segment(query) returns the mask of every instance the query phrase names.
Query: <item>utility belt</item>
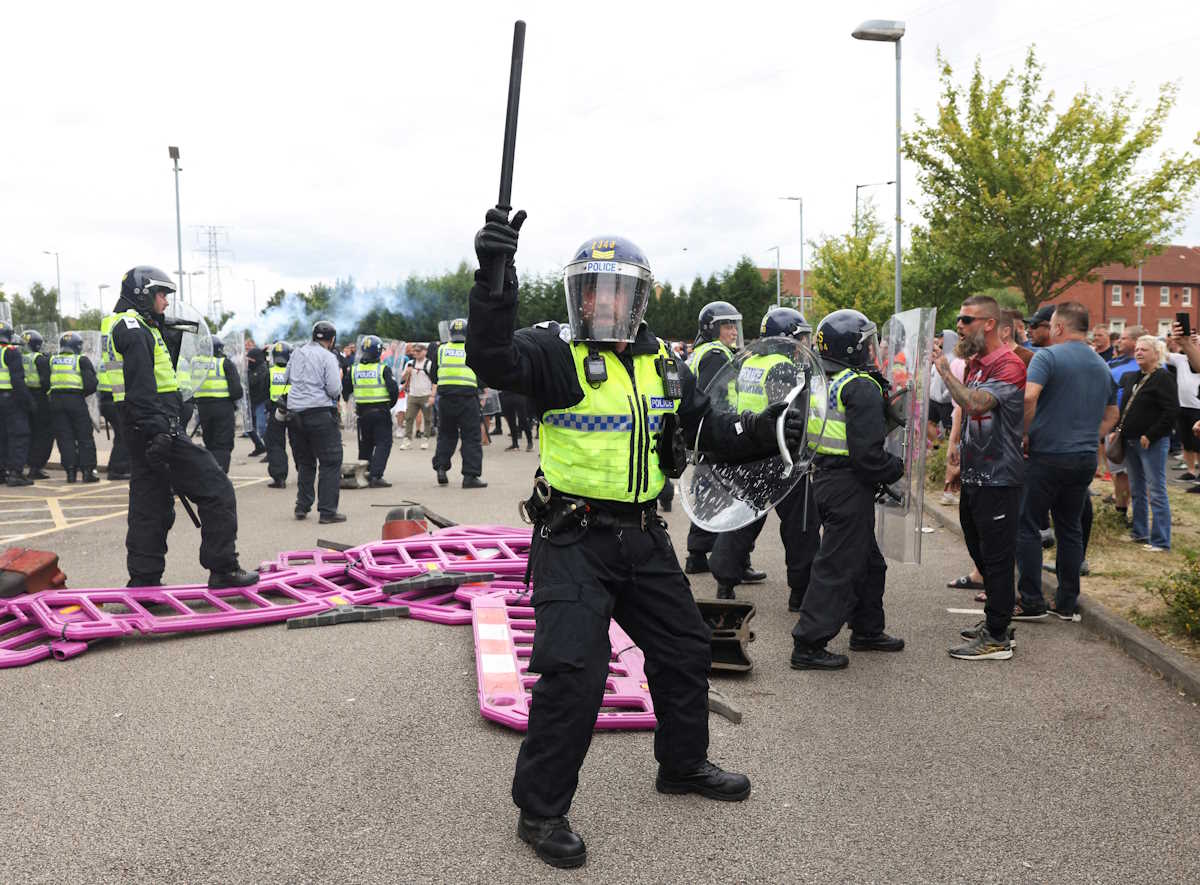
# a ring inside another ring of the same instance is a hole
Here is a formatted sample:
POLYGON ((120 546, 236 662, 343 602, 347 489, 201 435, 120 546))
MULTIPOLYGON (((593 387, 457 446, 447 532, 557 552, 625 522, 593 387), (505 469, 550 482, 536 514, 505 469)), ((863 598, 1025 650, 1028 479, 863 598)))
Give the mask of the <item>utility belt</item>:
POLYGON ((562 529, 578 527, 583 528, 594 527, 618 530, 629 528, 645 532, 662 521, 658 517, 656 500, 637 504, 598 500, 567 495, 550 487, 544 476, 537 476, 531 496, 519 504, 519 511, 523 521, 532 525, 544 538, 562 529))

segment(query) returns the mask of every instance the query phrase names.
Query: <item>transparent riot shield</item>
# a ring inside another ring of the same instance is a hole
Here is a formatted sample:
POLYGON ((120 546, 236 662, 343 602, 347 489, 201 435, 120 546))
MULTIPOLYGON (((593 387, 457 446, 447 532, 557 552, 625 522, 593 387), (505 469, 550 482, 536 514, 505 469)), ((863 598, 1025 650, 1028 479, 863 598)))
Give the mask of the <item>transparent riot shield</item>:
POLYGON ((880 370, 891 385, 890 397, 892 414, 904 420, 903 425, 893 428, 885 440, 885 450, 904 461, 905 472, 876 507, 876 534, 880 549, 886 557, 899 562, 920 563, 921 552, 928 396, 936 310, 929 308, 917 308, 895 315, 884 325, 880 339, 880 370))
MULTIPOLYGON (((86 356, 95 371, 99 372, 103 361, 101 346, 101 333, 97 330, 76 330, 81 337, 83 342, 82 356, 86 356)), ((86 397, 85 402, 90 413, 93 426, 100 429, 99 395, 86 397)))
POLYGON ((237 372, 242 386, 243 395, 236 405, 236 411, 241 420, 242 432, 246 433, 253 429, 253 419, 249 400, 245 342, 245 335, 243 331, 231 331, 220 337, 224 345, 224 356, 231 361, 237 372))
MULTIPOLYGON (((826 380, 816 356, 808 348, 785 336, 759 339, 742 350, 712 380, 706 389, 715 414, 761 412, 768 406, 791 398, 791 408, 802 411, 809 432, 795 459, 784 447, 780 428, 780 452, 760 460, 737 464, 720 462, 699 451, 693 451, 688 469, 679 482, 684 509, 698 527, 715 532, 731 531, 759 519, 787 495, 803 477, 815 453, 816 440, 823 430, 827 396, 826 380)), ((689 445, 696 450, 698 440, 688 440, 689 445)))
POLYGON ((5 323, 11 327, 13 326, 12 312, 10 303, 6 301, 0 301, 0 322, 5 323))
POLYGON ((213 336, 206 318, 197 310, 189 305, 175 301, 171 303, 165 316, 166 322, 178 326, 184 333, 181 339, 179 357, 176 366, 176 373, 180 394, 185 403, 193 399, 194 392, 203 382, 207 368, 202 364, 194 364, 195 356, 211 356, 213 336))

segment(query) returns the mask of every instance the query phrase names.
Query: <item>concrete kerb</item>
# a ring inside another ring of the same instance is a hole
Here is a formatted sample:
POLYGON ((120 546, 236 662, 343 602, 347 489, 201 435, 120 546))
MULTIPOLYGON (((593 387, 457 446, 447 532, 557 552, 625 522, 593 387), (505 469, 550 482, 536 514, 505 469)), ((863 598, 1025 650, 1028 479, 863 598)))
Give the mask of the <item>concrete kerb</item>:
MULTIPOLYGON (((1200 700, 1200 665, 1145 631, 1122 618, 1097 601, 1081 593, 1077 603, 1082 618, 1081 625, 1098 636, 1114 644, 1127 654, 1162 677, 1194 700, 1200 700)), ((957 536, 962 538, 962 529, 957 519, 945 509, 926 503, 924 507, 926 515, 957 536)), ((1043 587, 1057 588, 1056 576, 1043 572, 1043 587)))

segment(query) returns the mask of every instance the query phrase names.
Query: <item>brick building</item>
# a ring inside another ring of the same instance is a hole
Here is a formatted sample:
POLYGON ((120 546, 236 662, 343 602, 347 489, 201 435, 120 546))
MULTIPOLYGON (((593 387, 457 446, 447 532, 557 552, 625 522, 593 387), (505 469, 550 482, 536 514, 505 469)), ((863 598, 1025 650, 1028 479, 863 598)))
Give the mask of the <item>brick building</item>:
MULTIPOLYGON (((780 285, 782 306, 795 307, 807 316, 812 306, 813 290, 806 284, 811 272, 806 269, 804 274, 806 287, 803 293, 801 293, 801 273, 799 269, 791 269, 783 268, 780 273, 781 278, 780 285), (800 295, 803 294, 803 307, 800 303, 800 295)), ((775 274, 775 268, 757 268, 764 281, 769 279, 775 274)))
POLYGON ((1160 254, 1147 258, 1142 265, 1142 289, 1138 292, 1138 266, 1108 265, 1095 269, 1096 281, 1079 283, 1052 301, 1079 301, 1089 309, 1092 325, 1105 324, 1113 333, 1138 322, 1140 306, 1140 322, 1150 334, 1161 335, 1167 333, 1176 313, 1185 312, 1190 315, 1192 330, 1200 327, 1200 247, 1170 245, 1160 254))

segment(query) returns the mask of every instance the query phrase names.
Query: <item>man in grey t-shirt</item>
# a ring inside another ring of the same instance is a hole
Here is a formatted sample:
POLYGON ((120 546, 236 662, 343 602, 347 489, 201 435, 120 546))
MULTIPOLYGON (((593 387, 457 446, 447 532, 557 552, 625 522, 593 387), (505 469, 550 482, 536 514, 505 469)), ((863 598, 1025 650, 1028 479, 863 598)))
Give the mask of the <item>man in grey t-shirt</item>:
POLYGON ((1017 620, 1044 619, 1048 614, 1041 588, 1042 551, 1040 530, 1048 515, 1053 516, 1057 545, 1056 567, 1059 585, 1054 605, 1050 610, 1063 620, 1077 620, 1076 605, 1079 592, 1079 571, 1083 556, 1081 517, 1089 486, 1095 472, 1097 443, 1117 422, 1116 388, 1107 366, 1086 341, 1089 319, 1087 308, 1077 302, 1058 303, 1049 322, 1051 346, 1038 348, 1028 368, 1024 400, 1029 456, 1017 544, 1020 601, 1012 619, 1017 620))
POLYGON ((297 496, 295 506, 295 518, 305 519, 314 502, 314 483, 319 463, 320 473, 315 497, 321 524, 344 522, 347 518, 337 511, 340 494, 341 469, 343 454, 341 433, 337 420, 338 401, 344 389, 338 360, 332 351, 336 336, 335 326, 326 321, 319 321, 313 325, 312 342, 296 349, 288 363, 285 384, 291 386, 287 394, 288 435, 297 469, 297 496))

